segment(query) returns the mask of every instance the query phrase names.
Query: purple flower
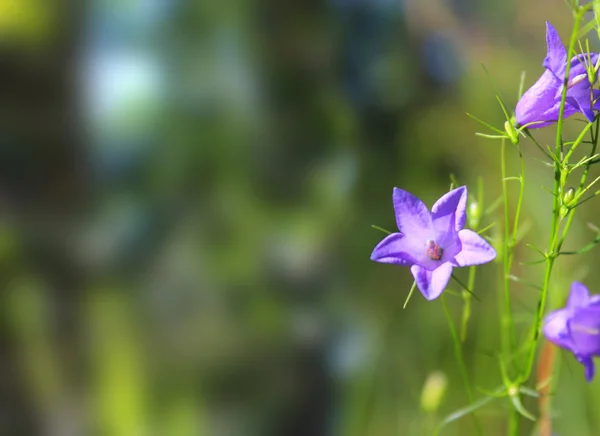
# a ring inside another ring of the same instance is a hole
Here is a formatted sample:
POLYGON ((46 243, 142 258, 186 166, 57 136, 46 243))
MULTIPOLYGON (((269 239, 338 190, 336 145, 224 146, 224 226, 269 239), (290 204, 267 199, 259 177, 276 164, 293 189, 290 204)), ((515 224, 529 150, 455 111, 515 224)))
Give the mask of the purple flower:
MULTIPOLYGON (((542 64, 547 69, 534 85, 524 93, 517 105, 515 111, 515 117, 518 124, 530 128, 539 128, 553 123, 558 120, 567 63, 567 52, 553 26, 547 21, 546 25, 547 55, 542 64)), ((564 113, 564 119, 580 111, 590 122, 594 119, 594 110, 599 110, 600 106, 596 102, 600 96, 600 90, 591 90, 592 84, 588 75, 588 68, 594 68, 598 59, 598 54, 589 54, 574 56, 571 61, 564 113)))
POLYGON ((595 367, 591 356, 600 356, 600 295, 590 296, 587 288, 582 283, 573 282, 570 291, 570 295, 566 307, 548 314, 545 318, 543 332, 546 338, 557 345, 572 352, 580 363, 585 366, 585 377, 589 383, 593 378, 595 373, 595 367))
POLYGON ((405 191, 397 188, 393 189, 393 200, 397 224, 400 233, 391 233, 376 246, 371 256, 371 260, 405 266, 410 266, 418 288, 427 300, 432 300, 439 297, 449 281, 453 267, 461 267, 482 264, 492 261, 496 256, 495 250, 481 237, 475 232, 465 229, 467 191, 466 187, 460 187, 443 195, 433 206, 431 213, 420 199, 405 191))

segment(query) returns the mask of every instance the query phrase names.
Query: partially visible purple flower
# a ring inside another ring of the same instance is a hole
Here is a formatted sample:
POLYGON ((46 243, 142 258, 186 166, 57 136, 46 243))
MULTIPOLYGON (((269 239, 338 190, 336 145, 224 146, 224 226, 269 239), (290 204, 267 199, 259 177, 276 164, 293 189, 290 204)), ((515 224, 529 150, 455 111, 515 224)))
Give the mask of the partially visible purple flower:
POLYGON ((571 351, 580 363, 584 364, 586 381, 590 382, 593 378, 595 373, 595 367, 592 356, 600 356, 600 295, 590 296, 587 288, 582 283, 573 282, 570 291, 570 295, 566 307, 550 313, 546 317, 544 321, 543 333, 546 338, 560 347, 571 351))
MULTIPOLYGON (((542 64, 547 69, 534 85, 523 94, 515 109, 515 120, 521 126, 527 125, 528 128, 540 128, 558 121, 567 63, 567 52, 556 31, 550 23, 546 22, 547 55, 542 64)), ((600 91, 592 89, 588 72, 588 68, 594 68, 598 59, 598 54, 594 53, 589 55, 581 54, 572 58, 568 82, 564 113, 564 119, 580 111, 590 122, 594 119, 594 110, 599 110, 600 106, 597 101, 600 97, 600 91)))
POLYGON ((464 186, 446 193, 433 205, 431 214, 422 201, 408 192, 397 188, 393 189, 393 201, 399 233, 391 233, 375 247, 370 260, 410 267, 418 288, 428 301, 440 296, 451 276, 453 268, 482 264, 492 261, 496 256, 495 250, 479 235, 471 230, 465 229, 467 190, 464 186))

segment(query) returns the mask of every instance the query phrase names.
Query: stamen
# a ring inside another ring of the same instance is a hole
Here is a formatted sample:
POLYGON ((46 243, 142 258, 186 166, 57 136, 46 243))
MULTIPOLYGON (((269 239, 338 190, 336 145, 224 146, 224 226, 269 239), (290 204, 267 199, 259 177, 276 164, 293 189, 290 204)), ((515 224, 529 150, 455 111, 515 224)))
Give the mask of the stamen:
POLYGON ((577 76, 576 76, 567 83, 567 89, 569 89, 576 85, 580 83, 587 78, 587 74, 581 74, 577 76))
POLYGON ((443 249, 436 244, 435 241, 430 239, 426 241, 425 246, 427 247, 426 252, 426 254, 430 259, 435 260, 440 260, 443 254, 443 249))
POLYGON ((572 324, 571 326, 571 330, 577 332, 590 335, 592 336, 596 336, 600 335, 600 331, 597 329, 592 328, 582 325, 576 324, 572 324))

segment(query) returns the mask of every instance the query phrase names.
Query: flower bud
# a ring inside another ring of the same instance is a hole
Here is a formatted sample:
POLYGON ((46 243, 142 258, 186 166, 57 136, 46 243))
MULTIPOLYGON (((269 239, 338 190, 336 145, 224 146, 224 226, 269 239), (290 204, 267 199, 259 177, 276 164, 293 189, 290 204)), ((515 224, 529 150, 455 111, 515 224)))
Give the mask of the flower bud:
POLYGON ((468 223, 468 227, 471 229, 476 230, 479 226, 480 221, 481 217, 481 207, 477 201, 472 201, 468 206, 467 215, 468 223))
POLYGON ((563 205, 569 206, 575 197, 575 189, 571 187, 564 192, 563 199, 563 205))
POLYGON ((561 218, 565 218, 567 214, 568 214, 570 209, 564 205, 562 205, 559 210, 560 216, 561 218))
POLYGON ((515 145, 519 143, 519 136, 512 122, 507 120, 504 125, 506 133, 511 142, 515 145))
POLYGON ((445 394, 448 382, 446 375, 440 371, 435 371, 429 375, 424 385, 421 395, 421 409, 427 412, 435 412, 439 407, 445 394))

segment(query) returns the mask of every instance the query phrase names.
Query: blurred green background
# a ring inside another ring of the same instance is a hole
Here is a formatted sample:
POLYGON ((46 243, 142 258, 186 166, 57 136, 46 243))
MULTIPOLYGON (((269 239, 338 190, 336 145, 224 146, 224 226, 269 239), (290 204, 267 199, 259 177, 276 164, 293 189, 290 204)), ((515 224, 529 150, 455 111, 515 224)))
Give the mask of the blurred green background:
MULTIPOLYGON (((391 196, 394 185, 410 191, 430 205, 448 188, 450 172, 474 194, 481 175, 486 208, 500 195, 499 144, 473 136, 483 129, 465 115, 467 111, 499 127, 504 123, 492 83, 480 65, 484 62, 506 103, 514 108, 523 69, 527 88, 541 75, 545 48, 545 20, 551 21, 566 40, 572 22, 563 1, 407 0, 0 0, 0 382, 0 435, 207 435, 211 436, 428 435, 444 416, 468 403, 454 358, 452 343, 440 301, 428 303, 417 293, 404 311, 400 310, 412 282, 408 269, 370 262, 370 252, 384 235, 370 224, 395 230, 391 196), (431 378, 448 385, 439 404, 421 406, 422 387, 431 378)), ((498 349, 498 264, 480 268, 466 349, 467 361, 476 386, 490 391, 501 383, 495 353, 498 349)), ((586 385, 580 365, 570 356, 559 352, 562 375, 553 397, 556 433, 571 436, 600 435, 600 381, 586 385)), ((551 186, 552 175, 531 143, 523 142, 527 173, 524 227, 528 241, 545 247, 552 199, 539 186, 551 186)), ((572 279, 584 280, 595 293, 594 250, 585 257, 559 259, 550 304, 560 304, 572 279)), ((513 288, 515 316, 526 334, 537 300, 536 291, 516 283, 513 288)), ((508 401, 498 399, 479 413, 487 436, 504 434, 508 401)), ((568 245, 577 248, 595 236, 584 223, 597 221, 598 206, 589 202, 578 215, 568 245)), ((514 274, 539 282, 543 269, 517 263, 535 259, 535 253, 519 245, 514 274)), ((475 435, 473 420, 466 418, 447 426, 442 435, 475 435)), ((461 300, 448 300, 456 321, 460 317, 461 300)), ((510 174, 518 170, 517 152, 510 148, 510 174)), ((552 145, 554 132, 550 127, 538 139, 552 145)), ((499 210, 485 217, 484 226, 495 221, 499 210)), ((570 121, 566 132, 576 132, 578 123, 570 121)), ((525 405, 537 414, 535 401, 525 405)))

